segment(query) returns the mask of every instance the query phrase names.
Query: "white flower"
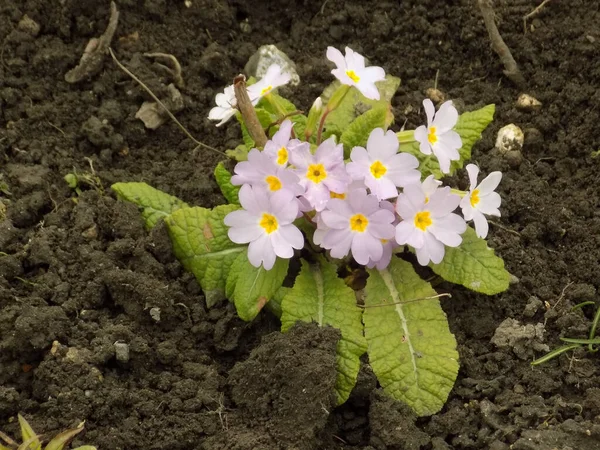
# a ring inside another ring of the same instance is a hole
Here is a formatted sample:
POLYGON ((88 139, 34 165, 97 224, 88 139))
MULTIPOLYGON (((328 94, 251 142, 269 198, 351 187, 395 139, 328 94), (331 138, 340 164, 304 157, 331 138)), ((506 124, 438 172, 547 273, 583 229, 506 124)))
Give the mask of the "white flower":
POLYGON ((350 155, 352 162, 348 163, 346 167, 348 174, 355 180, 364 180, 365 185, 370 189, 371 193, 377 196, 379 200, 394 198, 398 196, 397 187, 402 187, 420 181, 421 173, 417 170, 419 163, 416 157, 407 153, 398 153, 399 142, 396 135, 392 130, 385 133, 382 128, 376 128, 371 133, 367 142, 367 149, 360 147, 354 147, 350 155))
POLYGON ((281 67, 277 64, 272 64, 267 70, 263 78, 258 81, 254 84, 248 87, 249 94, 251 99, 256 99, 257 101, 261 98, 271 93, 275 89, 288 83, 291 78, 289 73, 283 72, 281 67))
POLYGON ((438 188, 427 198, 420 183, 405 187, 396 204, 396 211, 403 220, 396 226, 396 240, 400 245, 407 244, 416 249, 418 263, 424 266, 431 261, 436 264, 441 262, 445 253, 445 245, 456 248, 462 241, 461 234, 466 230, 467 226, 463 218, 453 212, 457 207, 460 201, 460 196, 451 193, 449 187, 438 188))
POLYGON ((237 110, 237 100, 234 91, 234 86, 230 85, 225 88, 223 93, 218 93, 215 98, 215 101, 217 105, 210 110, 208 118, 214 121, 221 121, 215 126, 219 127, 231 119, 235 114, 237 110))
POLYGON ((420 148, 421 152, 427 155, 434 153, 438 160, 441 169, 443 173, 449 173, 451 161, 459 160, 460 156, 458 151, 462 146, 462 141, 459 134, 453 130, 458 120, 458 113, 451 100, 444 102, 436 113, 435 108, 431 100, 425 99, 423 102, 427 117, 427 126, 422 125, 417 128, 414 133, 414 137, 420 144, 420 148))
POLYGON ((365 97, 374 100, 380 100, 380 95, 375 83, 376 82, 385 80, 385 72, 382 67, 375 66, 365 67, 364 57, 348 47, 345 48, 345 57, 340 51, 331 46, 327 48, 327 58, 336 65, 336 68, 330 72, 343 84, 356 87, 365 97))
POLYGON ((240 205, 245 209, 233 211, 224 218, 225 225, 229 226, 228 235, 232 242, 240 244, 249 243, 248 252, 248 260, 253 266, 258 267, 263 263, 265 270, 270 270, 273 266, 277 257, 288 259, 292 257, 295 249, 302 249, 304 242, 304 237, 297 227, 293 223, 297 216, 298 210, 298 205, 292 192, 282 189, 272 195, 268 194, 266 190, 259 187, 254 188, 249 185, 243 185, 239 192, 240 205))
POLYGON ((468 194, 461 200, 460 205, 464 218, 468 221, 473 219, 477 236, 484 239, 488 234, 489 226, 484 214, 501 217, 499 209, 501 202, 500 195, 494 191, 500 183, 502 176, 502 172, 496 171, 491 173, 477 186, 477 179, 479 172, 479 168, 473 164, 468 164, 466 167, 469 177, 470 183, 470 189, 468 194))

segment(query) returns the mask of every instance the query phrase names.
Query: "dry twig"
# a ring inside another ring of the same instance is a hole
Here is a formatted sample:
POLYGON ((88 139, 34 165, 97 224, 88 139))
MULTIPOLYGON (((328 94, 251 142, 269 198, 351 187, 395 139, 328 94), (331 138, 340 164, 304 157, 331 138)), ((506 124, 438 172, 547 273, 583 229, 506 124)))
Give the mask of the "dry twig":
POLYGON ((174 55, 170 54, 160 53, 144 53, 144 56, 157 60, 157 65, 172 78, 174 83, 176 87, 182 89, 185 84, 182 75, 182 71, 181 66, 177 59, 174 55), (162 60, 165 64, 158 63, 162 60))
POLYGON ((112 58, 117 66, 135 81, 165 110, 168 115, 178 126, 190 140, 192 140, 198 147, 202 147, 225 156, 225 153, 219 150, 201 142, 194 138, 189 132, 177 119, 173 114, 155 94, 136 76, 130 71, 118 60, 110 47, 109 46, 108 50, 112 58))
POLYGON ((525 80, 518 67, 508 47, 505 43, 500 34, 496 25, 495 20, 494 9, 493 11, 491 0, 478 0, 478 5, 484 20, 485 25, 491 41, 492 47, 499 57, 505 68, 503 72, 507 78, 508 78, 519 87, 523 88, 525 85, 525 80))
POLYGON ((533 10, 529 13, 527 15, 523 16, 523 21, 524 33, 528 32, 527 31, 527 20, 532 18, 539 14, 540 12, 547 3, 551 1, 552 0, 545 0, 533 10))
POLYGON ((118 24, 119 14, 116 6, 115 1, 111 2, 109 22, 105 32, 98 38, 92 38, 88 43, 78 65, 65 74, 65 80, 70 83, 76 83, 84 79, 88 79, 99 72, 102 68, 105 56, 110 46, 118 24))

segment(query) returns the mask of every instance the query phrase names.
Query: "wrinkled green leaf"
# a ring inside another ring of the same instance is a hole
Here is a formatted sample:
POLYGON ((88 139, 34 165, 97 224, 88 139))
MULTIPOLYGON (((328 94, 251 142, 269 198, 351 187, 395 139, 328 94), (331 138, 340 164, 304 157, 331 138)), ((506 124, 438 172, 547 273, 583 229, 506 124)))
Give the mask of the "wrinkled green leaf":
POLYGON ((221 205, 211 210, 199 207, 187 208, 177 210, 170 216, 166 220, 175 255, 187 270, 193 273, 203 290, 208 308, 225 298, 225 284, 229 270, 235 259, 242 253, 246 252, 246 246, 241 246, 230 241, 223 220, 227 214, 239 208, 235 205, 221 205))
POLYGON ((114 183, 111 187, 117 194, 120 199, 133 203, 140 207, 142 216, 145 221, 145 225, 147 229, 153 228, 160 219, 168 216, 175 211, 189 206, 184 202, 177 198, 152 187, 145 183, 141 182, 130 182, 128 183, 114 183))
POLYGON ((437 413, 443 406, 455 382, 459 368, 455 337, 450 332, 446 316, 437 299, 423 299, 437 294, 427 282, 421 279, 409 262, 394 258, 387 270, 380 271, 369 268, 369 277, 365 290, 365 309, 363 315, 370 363, 380 383, 387 394, 406 403, 421 417, 437 413))
POLYGON ((229 203, 239 205, 239 199, 238 194, 241 186, 236 186, 232 185, 231 181, 232 175, 224 166, 223 162, 219 162, 216 167, 214 172, 215 178, 220 189, 226 199, 229 203))
MULTIPOLYGON (((463 145, 459 150, 460 160, 451 162, 450 171, 450 175, 454 174, 456 170, 462 168, 466 162, 470 160, 473 145, 480 139, 481 134, 493 119, 495 111, 495 104, 490 104, 478 110, 461 114, 454 129, 461 137, 463 145)), ((420 169, 424 177, 432 174, 438 179, 444 176, 434 155, 424 155, 419 148, 419 144, 414 138, 414 130, 399 132, 398 134, 400 145, 399 151, 410 153, 417 157, 420 163, 420 169)))
POLYGON ((446 280, 466 287, 472 290, 489 295, 497 294, 508 289, 509 285, 510 274, 504 269, 504 261, 495 255, 493 250, 487 246, 486 240, 479 238, 470 226, 462 236, 463 241, 459 247, 446 247, 444 258, 440 264, 429 264, 433 271, 446 280))
POLYGON ((370 134, 376 128, 381 128, 386 129, 386 119, 389 109, 388 105, 378 105, 358 117, 345 129, 340 138, 340 142, 344 145, 344 158, 348 159, 353 148, 357 146, 365 147, 370 134))
POLYGON ((255 267, 248 261, 247 252, 242 252, 234 261, 229 272, 226 283, 226 294, 229 299, 234 302, 239 317, 245 321, 249 321, 253 320, 266 304, 275 294, 280 289, 288 271, 289 263, 289 259, 277 258, 273 267, 269 271, 265 270, 263 266, 255 267))
POLYGON ((302 269, 295 282, 293 289, 289 290, 282 300, 282 314, 281 319, 283 332, 287 331, 296 321, 315 322, 320 326, 329 325, 341 330, 342 337, 337 345, 337 366, 338 374, 335 388, 338 404, 344 403, 348 398, 356 382, 360 366, 360 356, 366 351, 366 342, 362 332, 361 311, 356 305, 356 300, 354 291, 346 286, 343 280, 338 278, 336 266, 320 258, 317 264, 310 264, 303 260, 302 269))
MULTIPOLYGON (((375 106, 386 107, 390 105, 392 99, 400 84, 400 79, 386 74, 386 80, 376 83, 380 94, 380 100, 371 100, 366 98, 355 88, 350 89, 336 110, 330 113, 325 122, 325 128, 324 139, 334 134, 339 137, 354 120, 359 116, 375 106)), ((321 96, 324 105, 326 105, 330 97, 340 87, 340 82, 336 80, 326 89, 321 96)))

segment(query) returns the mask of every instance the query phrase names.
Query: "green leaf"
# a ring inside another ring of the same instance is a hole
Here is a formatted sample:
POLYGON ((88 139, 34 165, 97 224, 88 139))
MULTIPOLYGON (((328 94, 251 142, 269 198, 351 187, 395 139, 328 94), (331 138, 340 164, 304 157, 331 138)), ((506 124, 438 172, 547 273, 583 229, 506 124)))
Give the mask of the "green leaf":
POLYGON ((225 167, 224 162, 219 162, 216 167, 214 172, 215 178, 220 189, 226 199, 229 203, 238 205, 240 204, 238 195, 241 186, 236 186, 232 185, 231 180, 232 176, 230 172, 225 167))
POLYGON ((174 212, 182 208, 189 207, 186 203, 177 198, 152 187, 145 183, 141 182, 131 182, 127 183, 114 183, 111 187, 117 194, 118 198, 135 204, 140 207, 142 216, 145 221, 145 225, 147 229, 153 228, 160 219, 168 216, 174 212))
POLYGON ((291 288, 282 286, 275 293, 267 304, 267 308, 275 315, 279 318, 281 318, 282 312, 281 306, 283 299, 291 290, 291 288))
POLYGON ((27 449, 31 450, 41 450, 41 443, 38 438, 36 434, 26 419, 22 415, 18 414, 18 419, 20 427, 22 438, 23 443, 28 443, 27 449))
POLYGON ((227 214, 239 208, 235 205, 221 205, 211 210, 199 207, 187 208, 177 210, 170 216, 166 220, 175 255, 187 270, 193 273, 203 290, 208 308, 225 298, 225 284, 231 265, 240 254, 246 252, 246 247, 231 242, 227 234, 227 228, 223 221, 227 214))
POLYGON ((505 269, 503 260, 495 255, 493 250, 487 246, 487 242, 477 236, 473 228, 469 227, 462 236, 463 241, 459 247, 446 247, 444 258, 440 264, 429 264, 433 271, 446 280, 466 287, 474 291, 489 295, 493 295, 508 290, 510 275, 505 269))
POLYGON ((378 105, 358 117, 345 129, 340 138, 340 142, 344 145, 344 159, 349 158, 352 149, 357 146, 365 147, 370 134, 376 128, 381 128, 386 129, 386 119, 389 109, 389 105, 378 105))
MULTIPOLYGON (((454 129, 460 136, 463 144, 459 150, 460 158, 458 161, 452 161, 449 175, 451 175, 464 166, 465 162, 471 159, 472 146, 480 139, 481 134, 493 119, 495 111, 495 104, 490 104, 478 110, 461 114, 454 129)), ((417 157, 420 163, 420 170, 425 178, 432 173, 438 179, 444 176, 434 155, 424 155, 419 148, 419 144, 414 138, 414 130, 399 132, 398 134, 400 145, 399 151, 410 153, 417 157)))
POLYGON ((458 121, 454 129, 460 136, 463 144, 459 151, 461 158, 459 161, 453 161, 451 167, 451 173, 454 173, 458 168, 462 168, 465 162, 470 160, 473 145, 481 138, 481 134, 493 120, 495 109, 495 104, 490 104, 478 110, 464 113, 459 116, 458 121))
POLYGON ((283 282, 287 274, 289 265, 289 259, 277 258, 273 267, 269 271, 265 270, 263 266, 255 267, 248 261, 247 252, 242 252, 234 261, 229 272, 226 283, 226 295, 234 302, 239 317, 245 321, 252 321, 270 299, 276 294, 277 290, 281 288, 283 282))
MULTIPOLYGON (((390 105, 392 99, 400 84, 400 79, 387 74, 385 80, 376 84, 380 93, 380 100, 370 100, 365 97, 355 88, 350 89, 339 105, 338 108, 329 114, 325 122, 325 128, 324 139, 334 134, 339 137, 356 118, 372 108, 377 106, 381 107, 390 105)), ((340 82, 336 80, 322 93, 321 98, 325 106, 330 98, 340 85, 340 82)))
POLYGON ((387 394, 406 403, 420 416, 432 415, 442 408, 455 382, 459 367, 455 339, 449 329, 447 319, 437 299, 423 299, 437 294, 427 282, 421 279, 408 262, 394 258, 387 270, 380 271, 369 268, 369 277, 365 290, 365 309, 363 315, 370 363, 380 383, 387 394))
POLYGON ((342 336, 337 345, 337 368, 338 374, 335 388, 338 404, 344 403, 348 398, 356 382, 360 366, 360 356, 366 351, 366 342, 362 333, 361 311, 356 305, 356 299, 354 291, 346 286, 343 280, 338 278, 336 266, 320 258, 319 263, 311 265, 302 260, 302 269, 295 282, 294 286, 283 298, 281 319, 283 332, 287 331, 296 321, 315 322, 320 326, 329 325, 340 329, 342 336))
POLYGON ((228 157, 235 160, 239 162, 247 160, 247 156, 249 152, 249 150, 244 144, 240 144, 234 149, 230 149, 225 152, 227 156, 228 157))
POLYGON ((581 347, 581 344, 569 344, 571 345, 566 345, 553 350, 545 355, 535 360, 530 363, 532 366, 541 364, 546 362, 570 350, 573 350, 581 347))
POLYGON ((67 430, 62 432, 56 436, 46 445, 45 450, 63 450, 65 446, 69 444, 77 435, 83 431, 83 424, 80 426, 74 429, 67 430))

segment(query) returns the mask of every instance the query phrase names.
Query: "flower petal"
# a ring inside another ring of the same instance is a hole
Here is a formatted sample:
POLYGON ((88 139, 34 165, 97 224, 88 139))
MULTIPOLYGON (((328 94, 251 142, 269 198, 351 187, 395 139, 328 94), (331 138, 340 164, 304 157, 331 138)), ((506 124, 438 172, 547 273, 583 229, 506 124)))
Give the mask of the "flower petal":
POLYGON ((493 192, 481 197, 480 196, 480 201, 477 205, 477 210, 478 210, 485 214, 500 217, 501 215, 499 209, 498 209, 501 203, 501 198, 499 194, 495 192, 493 192))
POLYGON ((478 188, 481 195, 485 195, 490 193, 494 191, 498 186, 502 178, 502 172, 496 171, 491 173, 479 184, 478 188))
POLYGON ((336 66, 336 68, 345 71, 346 67, 346 62, 344 56, 338 49, 328 45, 326 55, 328 60, 332 61, 336 66))
POLYGON ((432 101, 427 98, 423 100, 423 105, 426 113, 427 119, 427 127, 429 127, 432 123, 434 119, 435 113, 435 108, 432 101))
POLYGON ((452 129, 456 125, 458 118, 458 113, 451 100, 448 100, 442 104, 437 112, 433 121, 432 125, 436 127, 439 134, 444 133, 452 129))
POLYGON ((298 249, 302 249, 304 245, 304 237, 301 231, 294 225, 290 224, 291 225, 285 225, 280 227, 279 231, 282 236, 293 248, 298 249))
POLYGON ((374 237, 367 232, 362 233, 355 233, 352 243, 351 248, 353 258, 360 264, 367 265, 370 259, 378 260, 382 257, 383 251, 382 244, 380 240, 374 237))
POLYGON ((473 220, 475 227, 476 235, 481 238, 486 239, 489 229, 489 225, 487 220, 482 213, 478 211, 474 211, 473 220))
POLYGON ((467 164, 466 169, 469 177, 470 185, 470 190, 472 191, 476 188, 477 184, 477 180, 479 172, 479 167, 474 164, 467 164))

